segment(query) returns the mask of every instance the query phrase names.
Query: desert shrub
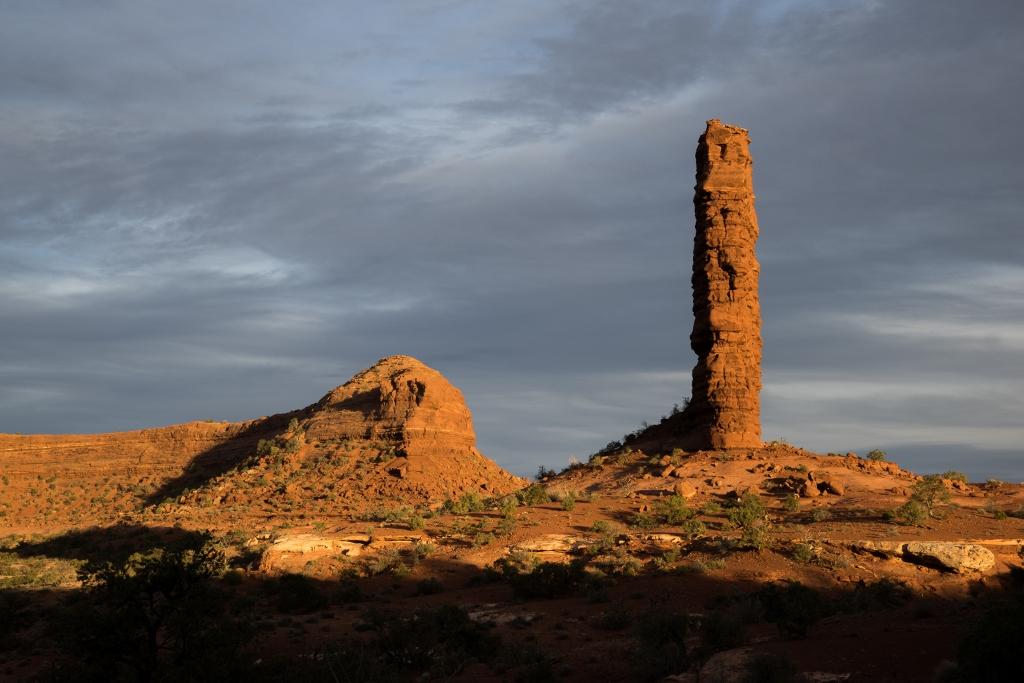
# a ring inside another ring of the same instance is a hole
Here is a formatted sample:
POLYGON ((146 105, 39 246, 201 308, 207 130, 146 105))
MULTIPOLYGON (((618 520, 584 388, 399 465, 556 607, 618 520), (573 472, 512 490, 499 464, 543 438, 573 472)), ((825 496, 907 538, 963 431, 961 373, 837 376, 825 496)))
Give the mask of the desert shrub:
POLYGON ((375 522, 389 524, 399 524, 404 525, 413 530, 418 530, 424 528, 425 524, 423 517, 416 511, 408 507, 388 508, 377 506, 361 514, 356 518, 362 521, 375 522))
POLYGON ((260 439, 258 442, 256 452, 260 456, 269 456, 276 455, 279 450, 274 439, 260 439))
MULTIPOLYGON (((413 615, 404 617, 380 611, 370 611, 364 617, 364 628, 375 635, 369 645, 379 664, 386 671, 397 675, 393 678, 379 675, 366 677, 362 680, 410 680, 426 678, 450 680, 473 661, 489 661, 499 652, 500 641, 487 626, 473 621, 465 610, 455 605, 444 605, 437 608, 417 610, 413 615)), ((343 660, 338 663, 344 668, 343 660)))
POLYGON ((816 557, 812 547, 808 544, 802 543, 796 543, 792 549, 791 554, 792 559, 803 564, 810 563, 816 557))
POLYGON ((942 681, 950 683, 1001 683, 1005 681, 1024 680, 1024 660, 1021 656, 1021 651, 1024 647, 1024 593, 1019 588, 1008 595, 991 599, 982 610, 966 627, 958 644, 956 666, 942 677, 942 681))
POLYGON ((0 552, 0 589, 55 587, 75 581, 76 571, 83 563, 76 560, 55 559, 48 557, 22 557, 12 552, 0 552))
POLYGON ((240 656, 242 646, 253 635, 246 619, 238 619, 229 613, 229 599, 212 581, 225 567, 224 557, 206 534, 170 547, 130 555, 123 563, 90 564, 79 571, 85 593, 65 619, 53 625, 57 636, 62 639, 73 661, 67 670, 73 677, 88 680, 164 680, 235 679, 248 666, 240 656))
POLYGON ((944 503, 950 501, 950 495, 939 475, 929 475, 915 483, 909 500, 902 505, 885 513, 885 517, 890 520, 912 525, 922 525, 930 518, 935 516, 934 509, 939 503, 944 503))
POLYGON ((884 461, 888 455, 885 451, 878 449, 873 449, 868 451, 865 457, 871 461, 884 461))
POLYGON ((516 519, 514 514, 505 514, 498 522, 494 530, 494 534, 499 537, 506 537, 513 534, 517 525, 516 519))
POLYGON ((519 499, 513 495, 502 497, 498 502, 498 509, 503 516, 504 517, 508 517, 514 515, 519 505, 519 499))
POLYGON ((788 512, 796 512, 800 508, 799 497, 793 493, 788 493, 783 499, 783 509, 788 512))
POLYGON ((746 625, 750 619, 743 609, 737 608, 712 610, 706 613, 700 621, 700 627, 701 645, 705 652, 710 653, 736 648, 741 646, 747 642, 747 634, 746 625))
POLYGON ((728 518, 730 522, 741 530, 740 547, 755 549, 761 551, 767 546, 770 540, 768 532, 769 526, 764 505, 760 497, 752 492, 743 495, 734 507, 729 511, 728 518))
POLYGON ((366 576, 375 576, 385 574, 392 574, 396 576, 403 576, 407 574, 409 569, 400 550, 393 548, 388 548, 380 552, 376 555, 365 559, 363 563, 363 571, 366 576))
POLYGON ((538 481, 543 481, 546 479, 551 478, 557 475, 557 472, 553 469, 542 465, 538 467, 537 475, 536 473, 535 478, 538 481))
POLYGON ((873 582, 860 581, 852 590, 842 597, 840 608, 845 612, 862 612, 877 609, 887 609, 900 606, 908 602, 914 597, 914 593, 904 581, 884 578, 873 582))
POLYGON ((966 484, 968 480, 967 476, 962 472, 954 470, 948 470, 938 475, 939 478, 954 481, 959 481, 966 484))
POLYGON ((942 477, 938 475, 927 475, 921 480, 916 482, 912 490, 911 498, 920 502, 928 509, 930 514, 934 507, 940 503, 944 503, 950 501, 950 496, 949 492, 942 481, 942 477))
POLYGON ((923 525, 929 517, 929 512, 926 506, 919 501, 911 499, 902 505, 894 509, 885 512, 884 517, 888 520, 908 525, 919 526, 923 525))
POLYGON ((612 576, 637 576, 643 568, 643 564, 638 559, 634 557, 624 548, 615 547, 611 552, 601 556, 599 563, 595 561, 595 564, 599 564, 598 568, 606 574, 612 576))
POLYGON ((661 609, 653 609, 640 616, 637 621, 637 637, 639 648, 637 660, 640 664, 643 674, 650 678, 660 678, 666 675, 683 671, 689 666, 689 660, 685 642, 688 626, 687 615, 661 609))
POLYGON ((444 503, 442 511, 451 514, 465 514, 479 512, 485 509, 485 505, 483 499, 475 492, 470 491, 462 494, 457 500, 447 499, 444 503))
POLYGON ((654 514, 662 523, 677 527, 695 516, 695 511, 688 507, 684 498, 678 495, 674 495, 667 498, 656 501, 653 507, 654 514))
POLYGON ((351 578, 343 578, 338 585, 332 596, 334 602, 341 604, 350 604, 362 602, 368 598, 359 583, 351 578))
POLYGON ((758 495, 753 493, 746 493, 739 500, 730 510, 728 514, 728 518, 731 523, 738 528, 744 529, 754 525, 764 519, 765 515, 765 508, 762 501, 758 495))
POLYGON ((568 563, 547 562, 537 563, 535 559, 518 556, 514 554, 495 561, 487 573, 488 577, 505 581, 511 585, 514 595, 519 599, 551 599, 584 592, 595 585, 598 579, 587 572, 585 560, 577 558, 568 563))
POLYGON ((710 515, 714 515, 721 514, 722 510, 722 506, 716 501, 707 501, 702 508, 703 514, 710 515))
POLYGON ((832 520, 832 512, 826 508, 816 508, 810 512, 810 517, 811 521, 818 523, 832 520))
POLYGON ((753 594, 763 610, 765 621, 775 623, 783 637, 794 638, 805 638, 811 626, 833 611, 828 602, 820 593, 798 582, 772 583, 753 594))
POLYGON ((276 605, 278 610, 285 613, 308 613, 319 610, 327 605, 327 600, 310 578, 300 574, 289 573, 281 576, 276 580, 273 590, 276 595, 276 605))
POLYGON ((471 543, 472 543, 472 547, 477 548, 483 547, 491 544, 496 540, 496 536, 490 532, 479 532, 473 536, 471 543))
POLYGON ((515 493, 520 505, 526 506, 530 506, 542 504, 550 502, 551 498, 546 488, 540 484, 534 483, 515 493))
POLYGON ((650 513, 639 512, 634 514, 632 520, 632 525, 638 528, 649 529, 660 525, 679 526, 695 518, 696 512, 687 506, 684 497, 677 495, 673 495, 666 498, 657 500, 653 505, 650 513))
POLYGON ((434 554, 437 550, 437 546, 430 542, 416 541, 408 551, 409 558, 413 564, 414 564, 434 554))
POLYGON ((706 526, 702 521, 695 519, 689 519, 678 526, 681 532, 687 539, 692 540, 700 537, 706 534, 707 530, 706 526))

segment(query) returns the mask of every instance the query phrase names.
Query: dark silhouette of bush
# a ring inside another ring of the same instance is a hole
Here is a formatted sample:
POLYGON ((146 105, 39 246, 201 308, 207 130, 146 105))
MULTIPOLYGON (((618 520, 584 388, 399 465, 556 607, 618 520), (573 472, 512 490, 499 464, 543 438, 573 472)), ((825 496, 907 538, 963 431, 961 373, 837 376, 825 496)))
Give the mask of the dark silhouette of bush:
POLYGON ((224 557, 209 535, 199 535, 174 546, 131 555, 122 563, 91 564, 79 570, 85 594, 51 626, 75 663, 59 668, 57 679, 120 681, 227 679, 240 676, 246 667, 239 653, 252 634, 248 619, 239 619, 230 613, 231 601, 212 581, 225 567, 224 557))
POLYGON ((300 574, 289 573, 279 577, 274 583, 270 584, 270 590, 276 594, 276 601, 277 607, 281 612, 297 614, 308 613, 322 609, 327 606, 328 600, 308 577, 300 574))
POLYGON ((670 674, 682 672, 688 668, 689 661, 685 640, 688 628, 688 619, 686 615, 660 609, 652 609, 638 618, 637 635, 639 646, 638 660, 641 670, 641 674, 650 679, 658 679, 670 674))

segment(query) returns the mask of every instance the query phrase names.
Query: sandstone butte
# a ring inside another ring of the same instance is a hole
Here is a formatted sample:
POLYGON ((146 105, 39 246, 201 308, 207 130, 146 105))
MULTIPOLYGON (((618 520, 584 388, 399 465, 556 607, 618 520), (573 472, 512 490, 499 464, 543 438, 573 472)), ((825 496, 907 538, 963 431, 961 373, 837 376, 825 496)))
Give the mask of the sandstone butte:
POLYGON ((699 359, 692 373, 691 399, 683 411, 645 433, 639 441, 661 448, 672 446, 692 450, 761 448, 760 405, 762 343, 758 288, 759 270, 755 249, 759 231, 755 209, 748 130, 710 119, 696 149, 695 224, 692 279, 694 320, 689 343, 699 359))
POLYGON ((318 505, 351 508, 391 498, 411 505, 435 502, 470 490, 491 496, 521 488, 525 483, 478 452, 472 417, 460 391, 438 372, 408 355, 384 358, 305 409, 239 423, 199 422, 126 432, 85 435, 0 435, 0 470, 8 482, 0 508, 9 520, 44 526, 115 518, 161 502, 188 503, 213 514, 218 506, 239 505, 274 513, 276 500, 287 506, 315 499, 318 505))

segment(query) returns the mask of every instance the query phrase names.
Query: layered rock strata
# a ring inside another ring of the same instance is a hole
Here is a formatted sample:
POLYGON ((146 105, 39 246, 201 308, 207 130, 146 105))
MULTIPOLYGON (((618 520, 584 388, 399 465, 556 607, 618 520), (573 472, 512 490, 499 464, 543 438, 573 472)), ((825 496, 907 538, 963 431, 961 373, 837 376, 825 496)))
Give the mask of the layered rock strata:
POLYGON ((693 371, 691 400, 683 415, 685 447, 697 449, 755 448, 761 446, 760 405, 762 340, 758 290, 759 266, 755 251, 758 229, 752 181, 752 163, 747 130, 712 119, 699 140, 696 155, 696 183, 694 199, 696 226, 692 274, 694 323, 689 341, 699 360, 693 371))
POLYGON ((482 495, 501 495, 525 486, 525 480, 511 475, 478 451, 471 413, 460 391, 437 371, 408 356, 386 357, 306 408, 240 423, 198 422, 130 432, 84 435, 0 435, 0 527, 55 525, 120 518, 166 501, 214 512, 218 505, 233 505, 240 510, 271 515, 300 504, 310 511, 360 507, 397 499, 408 505, 432 503, 473 491, 482 495))

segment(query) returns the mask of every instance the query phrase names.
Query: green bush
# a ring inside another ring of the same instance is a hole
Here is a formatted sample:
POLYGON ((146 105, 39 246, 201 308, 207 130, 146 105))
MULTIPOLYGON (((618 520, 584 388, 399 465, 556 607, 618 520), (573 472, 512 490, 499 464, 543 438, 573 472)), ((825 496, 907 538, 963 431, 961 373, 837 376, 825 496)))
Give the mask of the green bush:
POLYGON ((661 499, 655 502, 653 508, 655 516, 663 523, 672 526, 678 526, 689 520, 695 516, 696 512, 687 506, 685 498, 679 495, 673 495, 665 499, 661 499))
POLYGON ((941 475, 929 475, 915 483, 909 500, 901 506, 885 513, 885 518, 902 523, 919 526, 924 524, 929 518, 935 516, 934 509, 939 503, 947 503, 950 499, 950 494, 942 480, 941 475))
POLYGON ((800 563, 805 564, 809 563, 814 560, 815 556, 813 549, 810 545, 803 543, 797 543, 793 548, 791 554, 792 559, 800 563))
POLYGON ((885 451, 878 449, 872 449, 866 453, 866 458, 871 461, 884 461, 888 455, 885 451))
POLYGON ((742 532, 740 540, 740 546, 761 551, 770 543, 769 528, 765 507, 760 497, 753 493, 746 493, 729 512, 728 517, 730 523, 739 528, 742 532))
POLYGON ((550 502, 551 498, 546 488, 539 483, 534 483, 515 493, 520 505, 526 506, 530 506, 542 504, 550 502))
POLYGON ((451 514, 465 514, 483 511, 486 507, 482 498, 475 492, 470 491, 462 494, 457 500, 447 499, 444 503, 442 511, 451 514))
POLYGON ((788 493, 783 500, 783 508, 788 512, 796 512, 800 508, 799 497, 793 493, 788 493))
POLYGON ((497 560, 487 572, 488 576, 505 581, 511 585, 514 595, 519 599, 552 599, 583 592, 595 586, 597 579, 586 571, 586 560, 577 558, 568 563, 546 562, 538 563, 531 557, 513 554, 497 560))

